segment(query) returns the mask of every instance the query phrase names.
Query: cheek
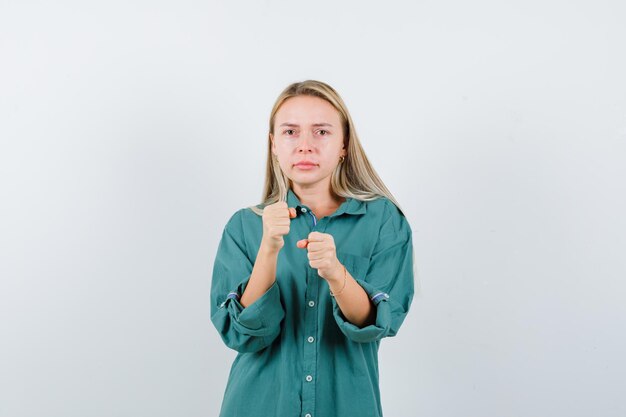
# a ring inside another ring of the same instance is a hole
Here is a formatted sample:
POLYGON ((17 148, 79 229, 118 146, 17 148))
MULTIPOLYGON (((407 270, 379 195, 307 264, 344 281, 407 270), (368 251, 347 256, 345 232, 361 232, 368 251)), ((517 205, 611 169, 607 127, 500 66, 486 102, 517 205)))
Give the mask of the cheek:
POLYGON ((336 162, 335 157, 325 156, 320 162, 321 168, 326 171, 330 171, 334 170, 336 165, 337 165, 337 160, 336 162))
POLYGON ((297 145, 296 141, 290 140, 283 140, 278 144, 277 145, 276 149, 278 153, 286 154, 292 152, 293 150, 297 145))

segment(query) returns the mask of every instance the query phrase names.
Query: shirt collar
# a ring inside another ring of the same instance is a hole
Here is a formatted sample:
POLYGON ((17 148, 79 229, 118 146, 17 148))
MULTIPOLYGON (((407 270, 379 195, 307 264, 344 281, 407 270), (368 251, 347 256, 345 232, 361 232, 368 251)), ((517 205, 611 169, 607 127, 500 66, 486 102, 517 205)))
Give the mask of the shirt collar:
MULTIPOLYGON (((366 212, 366 206, 365 202, 350 197, 346 197, 346 199, 330 217, 338 216, 345 213, 351 215, 362 214, 366 212)), ((296 195, 290 187, 287 196, 287 203, 288 207, 302 206, 302 204, 296 195)))

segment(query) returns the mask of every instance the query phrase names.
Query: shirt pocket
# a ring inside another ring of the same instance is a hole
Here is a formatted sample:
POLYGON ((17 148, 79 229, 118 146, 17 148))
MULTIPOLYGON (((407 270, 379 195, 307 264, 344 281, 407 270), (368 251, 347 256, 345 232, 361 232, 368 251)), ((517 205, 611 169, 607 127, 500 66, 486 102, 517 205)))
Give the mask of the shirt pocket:
POLYGON ((342 251, 337 251, 337 257, 340 263, 344 265, 350 274, 355 278, 359 279, 364 280, 370 265, 370 258, 342 251))

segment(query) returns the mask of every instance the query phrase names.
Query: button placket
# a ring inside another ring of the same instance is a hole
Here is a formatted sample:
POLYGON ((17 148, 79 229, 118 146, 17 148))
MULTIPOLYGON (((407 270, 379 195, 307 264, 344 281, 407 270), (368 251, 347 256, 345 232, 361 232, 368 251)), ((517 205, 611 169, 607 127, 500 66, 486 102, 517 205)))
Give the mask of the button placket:
MULTIPOLYGON (((309 416, 315 413, 315 379, 317 367, 317 346, 314 342, 318 324, 318 309, 314 308, 318 300, 319 284, 320 277, 318 276, 317 271, 308 265, 307 270, 305 298, 308 302, 304 312, 304 334, 309 336, 305 339, 309 342, 303 344, 303 353, 304 361, 303 366, 302 409, 307 411, 309 416)), ((315 231, 320 226, 319 222, 314 221, 311 231, 315 231)), ((315 219, 311 211, 307 212, 315 219)), ((303 211, 307 209, 302 208, 303 211)))

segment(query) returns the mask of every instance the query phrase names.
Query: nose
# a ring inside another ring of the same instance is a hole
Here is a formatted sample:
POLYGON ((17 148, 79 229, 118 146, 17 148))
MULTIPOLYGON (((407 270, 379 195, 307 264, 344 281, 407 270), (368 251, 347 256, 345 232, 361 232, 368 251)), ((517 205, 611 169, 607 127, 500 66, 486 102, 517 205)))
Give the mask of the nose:
POLYGON ((301 134, 300 139, 298 142, 298 146, 297 148, 298 152, 305 152, 310 151, 313 149, 313 145, 312 134, 308 132, 301 134))

